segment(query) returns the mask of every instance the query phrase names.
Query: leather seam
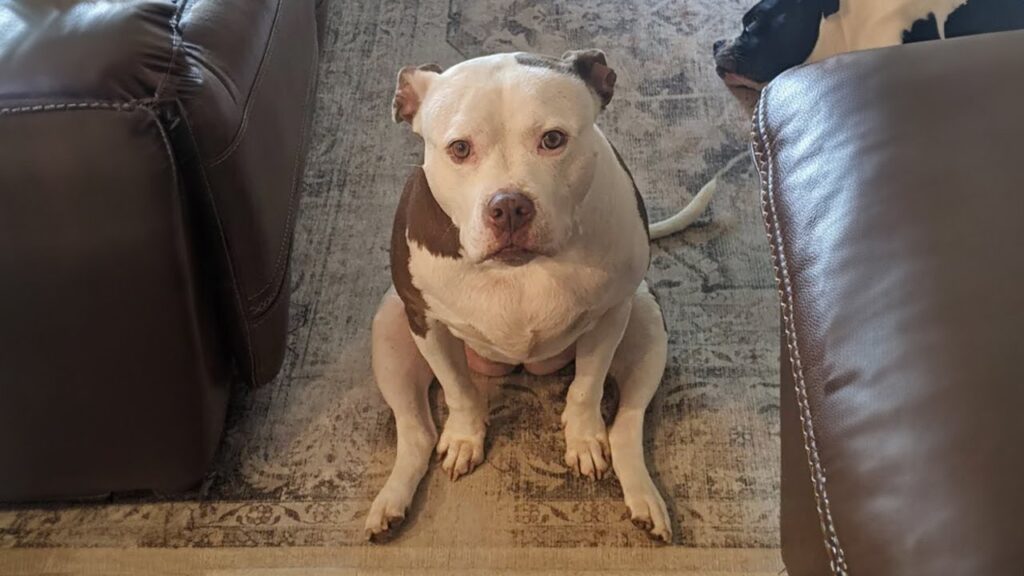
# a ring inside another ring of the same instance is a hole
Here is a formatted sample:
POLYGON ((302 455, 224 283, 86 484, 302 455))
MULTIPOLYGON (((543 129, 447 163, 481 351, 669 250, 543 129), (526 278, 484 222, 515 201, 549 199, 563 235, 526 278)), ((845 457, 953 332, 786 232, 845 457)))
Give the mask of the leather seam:
POLYGON ((212 159, 207 167, 213 168, 227 160, 241 143, 247 130, 251 110, 254 105, 265 74, 266 64, 272 57, 276 44, 277 31, 281 16, 282 0, 278 0, 266 47, 260 61, 259 68, 247 95, 241 124, 228 147, 212 159))
POLYGON ((265 286, 260 289, 249 298, 250 302, 259 298, 272 287, 277 286, 277 290, 258 302, 252 309, 257 314, 267 308, 280 293, 289 252, 288 245, 294 227, 301 181, 300 165, 307 149, 306 140, 312 118, 307 118, 309 108, 312 101, 315 97, 315 87, 317 83, 317 74, 316 65, 318 52, 314 47, 309 66, 310 78, 300 115, 302 125, 300 131, 300 138, 293 165, 293 174, 286 223, 280 239, 277 251, 277 258, 271 278, 265 286))
POLYGON ((281 298, 276 298, 271 301, 271 305, 264 311, 260 317, 253 322, 253 327, 257 328, 267 321, 266 320, 272 316, 272 312, 279 306, 283 299, 281 298))
POLYGON ((169 57, 167 69, 158 84, 154 94, 154 98, 159 99, 161 94, 172 71, 183 40, 180 30, 180 22, 187 0, 173 0, 177 5, 176 10, 168 22, 171 34, 171 51, 169 57))
MULTIPOLYGON (((222 220, 206 172, 205 168, 197 158, 198 169, 203 180, 204 192, 212 210, 222 248, 225 252, 232 289, 242 325, 248 359, 254 386, 257 380, 257 361, 252 338, 249 319, 246 312, 235 267, 234 259, 224 231, 222 220)), ((182 118, 185 123, 191 139, 194 141, 194 133, 187 115, 182 111, 182 118)))
MULTIPOLYGON (((180 174, 180 168, 175 158, 173 148, 167 130, 154 109, 146 109, 152 117, 152 121, 160 134, 172 175, 173 185, 177 198, 182 226, 181 234, 183 241, 186 261, 185 266, 191 268, 193 263, 191 260, 195 253, 189 253, 191 248, 193 248, 187 227, 187 205, 186 192, 183 188, 184 181, 180 174)), ((201 366, 205 364, 207 360, 200 328, 196 322, 192 322, 191 331, 196 339, 193 343, 194 362, 201 366)), ((187 287, 188 297, 193 308, 192 312, 198 312, 195 308, 199 299, 195 284, 196 279, 192 278, 187 287)), ((206 418, 198 418, 199 438, 205 438, 206 418)), ((206 390, 201 389, 199 394, 205 396, 206 390)), ((193 320, 197 320, 194 315, 193 320)))
POLYGON ((767 134, 765 123, 767 100, 772 86, 768 86, 761 94, 754 117, 752 138, 755 158, 761 182, 762 197, 761 206, 780 297, 787 347, 792 367, 803 437, 819 520, 832 573, 836 576, 848 576, 849 572, 844 553, 837 534, 826 487, 827 480, 818 449, 801 358, 794 316, 794 298, 785 247, 781 232, 775 203, 777 170, 775 166, 774 144, 767 134))

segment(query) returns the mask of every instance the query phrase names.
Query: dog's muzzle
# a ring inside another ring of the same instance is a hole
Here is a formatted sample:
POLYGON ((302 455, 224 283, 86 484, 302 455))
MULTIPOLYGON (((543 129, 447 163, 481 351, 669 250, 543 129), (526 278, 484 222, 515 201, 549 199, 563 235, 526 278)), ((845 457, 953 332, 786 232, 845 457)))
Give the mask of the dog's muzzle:
POLYGON ((728 74, 736 74, 737 63, 731 49, 732 43, 728 40, 724 39, 720 39, 713 44, 713 54, 716 66, 716 73, 723 78, 728 74))
POLYGON ((716 41, 713 45, 713 51, 716 67, 716 74, 729 86, 750 88, 756 90, 762 90, 764 83, 753 80, 739 73, 738 70, 739 64, 733 49, 734 45, 732 41, 723 39, 716 41))
POLYGON ((532 200, 523 193, 516 191, 503 191, 495 194, 486 204, 486 223, 495 241, 495 247, 486 258, 497 260, 510 265, 521 265, 530 261, 536 255, 531 249, 529 236, 530 226, 536 216, 536 209, 532 200))

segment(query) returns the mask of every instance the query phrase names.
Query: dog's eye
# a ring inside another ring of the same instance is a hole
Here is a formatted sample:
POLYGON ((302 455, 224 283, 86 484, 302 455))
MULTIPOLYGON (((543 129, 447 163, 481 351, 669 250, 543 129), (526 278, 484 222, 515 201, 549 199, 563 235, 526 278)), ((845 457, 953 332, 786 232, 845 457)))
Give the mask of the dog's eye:
POLYGON ((462 161, 469 157, 472 151, 471 145, 468 141, 462 140, 457 140, 448 145, 448 151, 452 158, 457 161, 462 161))
POLYGON ((564 146, 567 139, 567 137, 565 133, 558 130, 552 130, 547 132, 542 136, 541 145, 545 150, 555 150, 564 146))

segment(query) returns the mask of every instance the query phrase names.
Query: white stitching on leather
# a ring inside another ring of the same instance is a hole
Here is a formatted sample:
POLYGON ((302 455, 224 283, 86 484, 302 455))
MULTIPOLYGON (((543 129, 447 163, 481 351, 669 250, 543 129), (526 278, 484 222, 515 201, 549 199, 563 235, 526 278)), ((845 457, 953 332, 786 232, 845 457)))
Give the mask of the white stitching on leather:
POLYGON ((770 86, 763 91, 758 103, 753 124, 754 153, 762 185, 762 211, 779 289, 787 345, 794 375, 801 425, 814 492, 816 506, 832 573, 836 576, 848 576, 849 572, 844 553, 837 535, 826 488, 826 475, 820 459, 799 349, 793 310, 793 299, 792 286, 775 204, 775 178, 777 174, 773 164, 772 144, 765 130, 765 115, 766 101, 770 90, 770 86))
POLYGON ((133 110, 141 106, 148 106, 154 102, 149 99, 119 102, 109 101, 93 101, 51 104, 28 105, 15 107, 10 107, 0 108, 0 115, 17 114, 21 113, 42 112, 72 110, 95 109, 115 110, 124 111, 133 110))

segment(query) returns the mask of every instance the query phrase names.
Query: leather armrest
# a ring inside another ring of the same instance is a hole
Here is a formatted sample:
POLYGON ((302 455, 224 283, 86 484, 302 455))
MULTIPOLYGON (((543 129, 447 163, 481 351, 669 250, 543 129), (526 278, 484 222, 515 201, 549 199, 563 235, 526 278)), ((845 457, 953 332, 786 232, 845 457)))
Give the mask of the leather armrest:
POLYGON ((199 81, 196 71, 180 52, 180 44, 175 37, 174 24, 180 16, 175 4, 157 0, 119 4, 101 3, 71 3, 61 0, 40 0, 24 1, 0 0, 0 106, 7 108, 37 105, 151 101, 176 98, 195 89, 199 81))
MULTIPOLYGON (((0 115, 29 112, 52 113, 86 109, 117 109, 140 106, 154 111, 168 132, 182 124, 189 130, 187 137, 173 139, 175 159, 196 160, 185 177, 189 193, 212 212, 209 252, 223 252, 215 281, 224 296, 222 307, 231 318, 226 324, 240 373, 254 384, 272 380, 283 361, 288 314, 289 260, 316 86, 318 46, 318 12, 322 19, 327 2, 312 0, 142 0, 135 2, 69 2, 65 0, 0 0, 0 115)), ((59 132, 46 137, 88 146, 68 123, 59 132)), ((132 158, 131 145, 110 152, 132 158)))
POLYGON ((784 556, 791 576, 834 573, 870 576, 1019 575, 1024 565, 1024 493, 1024 416, 1024 255, 1024 187, 1021 183, 1024 125, 1020 96, 1024 90, 1024 32, 1013 32, 850 54, 784 73, 763 92, 755 117, 754 150, 763 185, 764 213, 780 285, 790 380, 783 429, 796 427, 803 454, 785 454, 783 525, 784 556), (820 548, 795 546, 816 532, 820 548))
POLYGON ((318 66, 316 3, 312 0, 191 0, 180 17, 180 33, 190 61, 195 63, 203 79, 198 93, 182 101, 202 173, 198 180, 215 209, 228 265, 226 273, 235 292, 234 308, 237 319, 233 338, 242 371, 252 383, 265 383, 274 377, 282 364, 288 317, 288 278, 291 243, 297 214, 309 127, 313 109, 318 66))

